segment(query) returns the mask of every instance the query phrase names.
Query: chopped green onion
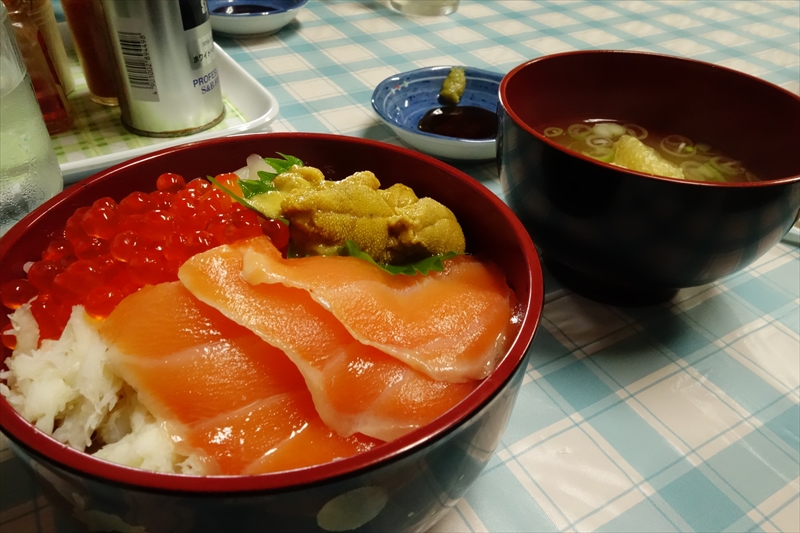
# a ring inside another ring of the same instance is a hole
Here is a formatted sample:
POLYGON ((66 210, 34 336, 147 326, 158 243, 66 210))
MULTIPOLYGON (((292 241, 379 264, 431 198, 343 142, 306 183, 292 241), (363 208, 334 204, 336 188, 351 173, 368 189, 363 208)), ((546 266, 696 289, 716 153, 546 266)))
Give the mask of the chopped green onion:
POLYGON ((569 126, 567 131, 570 137, 576 140, 581 140, 587 136, 592 130, 592 128, 586 124, 577 123, 569 126))
POLYGON ((564 133, 563 129, 556 127, 546 127, 543 133, 547 137, 556 137, 561 135, 564 133))

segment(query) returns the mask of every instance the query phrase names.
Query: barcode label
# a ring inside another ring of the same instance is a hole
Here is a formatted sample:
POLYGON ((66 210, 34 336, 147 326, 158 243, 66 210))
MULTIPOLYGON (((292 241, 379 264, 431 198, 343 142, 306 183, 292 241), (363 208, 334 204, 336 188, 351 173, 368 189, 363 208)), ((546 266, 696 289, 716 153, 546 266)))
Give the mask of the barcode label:
POLYGON ((158 91, 145 35, 141 33, 117 31, 125 68, 132 95, 136 100, 159 101, 158 91))

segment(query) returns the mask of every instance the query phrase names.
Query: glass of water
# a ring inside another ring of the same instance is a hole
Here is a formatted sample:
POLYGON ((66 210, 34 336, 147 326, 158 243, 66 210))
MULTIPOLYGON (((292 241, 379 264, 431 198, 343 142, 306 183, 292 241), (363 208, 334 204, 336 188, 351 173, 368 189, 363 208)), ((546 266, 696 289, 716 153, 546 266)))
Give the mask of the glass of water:
POLYGON ((447 15, 456 11, 459 4, 459 0, 390 0, 391 7, 400 12, 409 15, 419 15, 436 16, 447 15))
POLYGON ((62 190, 63 186, 62 174, 38 103, 28 73, 20 55, 5 5, 0 1, 0 236, 29 212, 62 190))

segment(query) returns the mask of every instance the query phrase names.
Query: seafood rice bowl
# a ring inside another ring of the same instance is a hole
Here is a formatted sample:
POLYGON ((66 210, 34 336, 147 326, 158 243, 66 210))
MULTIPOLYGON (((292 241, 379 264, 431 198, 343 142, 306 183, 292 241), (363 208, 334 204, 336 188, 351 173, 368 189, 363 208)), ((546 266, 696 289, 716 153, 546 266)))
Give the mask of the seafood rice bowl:
POLYGON ((33 468, 52 502, 81 522, 96 516, 152 531, 211 531, 237 524, 238 530, 259 530, 266 520, 285 530, 409 530, 429 527, 460 498, 484 468, 499 442, 525 369, 526 354, 542 312, 542 280, 536 253, 524 229, 500 200, 473 179, 432 158, 373 141, 314 134, 257 134, 189 144, 116 166, 59 195, 23 220, 0 240, 2 284, 4 360, 1 378, 0 422, 15 451, 33 468))

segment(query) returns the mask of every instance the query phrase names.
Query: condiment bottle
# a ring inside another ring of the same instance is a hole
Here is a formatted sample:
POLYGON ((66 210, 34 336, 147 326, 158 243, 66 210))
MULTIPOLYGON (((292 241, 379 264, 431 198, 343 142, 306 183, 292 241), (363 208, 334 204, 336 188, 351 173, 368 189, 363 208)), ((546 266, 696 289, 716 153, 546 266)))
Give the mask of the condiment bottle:
POLYGON ((38 27, 43 41, 43 50, 46 46, 46 52, 53 62, 54 67, 66 95, 70 94, 75 88, 70 65, 52 5, 52 0, 25 0, 30 6, 30 16, 38 27))
POLYGON ((63 10, 87 84, 91 99, 100 104, 110 106, 118 105, 117 91, 115 85, 115 77, 116 67, 113 56, 113 52, 107 39, 107 30, 105 17, 100 3, 93 0, 60 0, 63 10))
POLYGON ((61 46, 47 44, 49 40, 36 21, 51 20, 43 15, 49 12, 53 25, 56 25, 52 7, 47 1, 47 10, 39 6, 40 0, 3 0, 16 38, 22 58, 27 68, 45 123, 50 134, 60 133, 69 130, 73 124, 66 89, 70 90, 73 82, 70 72, 68 77, 60 78, 56 66, 59 60, 52 52, 59 49, 64 53, 64 61, 66 61, 66 54, 59 35, 57 43, 61 46))
POLYGON ((60 83, 63 88, 65 95, 69 95, 74 89, 74 80, 71 73, 70 66, 55 16, 51 0, 3 0, 7 7, 12 21, 15 21, 15 12, 19 11, 26 13, 37 27, 39 32, 38 39, 43 51, 50 62, 60 83))
POLYGON ((212 127, 224 118, 225 111, 218 72, 215 63, 215 50, 206 0, 101 0, 114 48, 118 80, 121 120, 125 127, 136 134, 158 137, 172 137, 192 134, 212 127))
POLYGON ((0 2, 0 236, 4 233, 28 212, 61 191, 63 184, 61 171, 46 127, 39 110, 31 82, 19 52, 5 6, 0 2))

